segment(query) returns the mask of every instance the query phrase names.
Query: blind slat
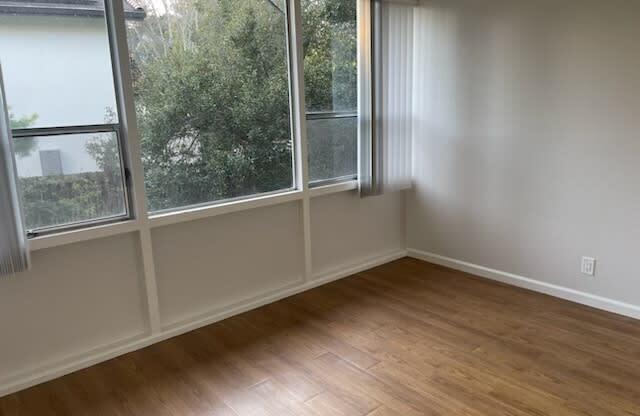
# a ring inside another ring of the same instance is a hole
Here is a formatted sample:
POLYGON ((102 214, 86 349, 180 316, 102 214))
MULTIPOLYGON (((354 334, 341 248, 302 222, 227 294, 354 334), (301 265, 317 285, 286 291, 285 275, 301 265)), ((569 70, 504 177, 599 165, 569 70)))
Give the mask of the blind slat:
POLYGON ((29 268, 29 250, 22 215, 21 204, 17 182, 17 172, 14 157, 9 119, 5 97, 1 65, 0 67, 0 231, 0 275, 11 275, 29 268))

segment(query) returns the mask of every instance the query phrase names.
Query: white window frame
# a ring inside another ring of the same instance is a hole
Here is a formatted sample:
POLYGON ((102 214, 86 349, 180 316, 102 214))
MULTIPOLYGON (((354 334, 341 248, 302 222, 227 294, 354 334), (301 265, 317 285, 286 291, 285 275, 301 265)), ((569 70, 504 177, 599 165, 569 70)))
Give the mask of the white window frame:
MULTIPOLYGON (((357 120, 359 116, 357 109, 353 111, 329 111, 311 112, 307 111, 305 115, 305 120, 334 120, 348 118, 354 118, 357 120)), ((350 175, 314 180, 310 180, 309 186, 312 188, 324 187, 324 186, 357 180, 358 176, 357 171, 354 174, 350 175)))
MULTIPOLYGON (((68 228, 29 239, 31 250, 39 250, 67 244, 133 232, 141 233, 142 253, 145 269, 151 268, 152 260, 150 232, 152 228, 230 213, 297 201, 301 201, 305 236, 305 257, 310 258, 310 243, 309 239, 310 225, 310 199, 338 192, 357 191, 358 180, 352 176, 309 183, 309 172, 305 100, 304 95, 304 70, 303 61, 301 0, 286 0, 286 21, 290 92, 290 105, 293 151, 294 188, 220 201, 149 214, 146 202, 142 154, 137 125, 127 39, 123 0, 105 0, 105 16, 110 47, 119 119, 118 128, 122 165, 126 170, 128 216, 114 222, 83 224, 84 228, 72 229, 68 228)), ((155 276, 145 278, 155 282, 155 276)), ((310 270, 310 259, 305 267, 310 270)))
MULTIPOLYGON (((89 219, 66 224, 41 227, 28 231, 28 238, 32 241, 38 238, 54 237, 62 233, 73 231, 83 231, 90 232, 93 228, 113 224, 130 221, 135 217, 133 202, 136 196, 131 181, 131 168, 135 160, 130 154, 130 148, 129 143, 130 137, 126 128, 125 118, 127 117, 126 108, 123 104, 124 96, 121 88, 122 80, 120 76, 123 70, 116 57, 117 52, 115 27, 110 23, 117 18, 110 11, 109 4, 113 8, 113 1, 105 0, 105 24, 110 53, 115 96, 118 118, 118 123, 109 123, 86 125, 77 125, 50 127, 12 129, 12 137, 19 138, 53 136, 60 136, 76 134, 97 133, 115 133, 118 143, 121 173, 123 181, 123 194, 125 213, 101 218, 89 219)), ((124 11, 120 16, 124 20, 124 11)), ((121 0, 118 3, 123 7, 121 0)))
MULTIPOLYGON (((63 136, 68 135, 94 133, 112 133, 116 135, 119 150, 121 175, 123 182, 123 197, 125 212, 121 214, 78 221, 70 223, 40 227, 28 231, 27 236, 30 239, 36 238, 40 236, 53 235, 65 231, 83 229, 130 220, 132 218, 131 203, 130 170, 128 161, 124 156, 126 149, 126 140, 120 129, 120 124, 111 124, 34 128, 28 128, 12 129, 12 137, 16 139, 63 136)), ((59 140, 73 140, 73 138, 65 138, 63 137, 59 140)))

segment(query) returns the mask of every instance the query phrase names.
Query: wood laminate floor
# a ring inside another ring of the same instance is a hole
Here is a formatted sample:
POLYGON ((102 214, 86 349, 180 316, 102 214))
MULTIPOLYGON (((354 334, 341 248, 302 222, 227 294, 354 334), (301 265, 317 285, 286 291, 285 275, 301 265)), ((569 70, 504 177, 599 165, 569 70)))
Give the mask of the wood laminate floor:
POLYGON ((394 262, 226 320, 1 399, 0 415, 254 415, 285 416, 289 415, 406 416, 429 415, 581 415, 604 416, 640 415, 640 322, 407 258, 394 262))

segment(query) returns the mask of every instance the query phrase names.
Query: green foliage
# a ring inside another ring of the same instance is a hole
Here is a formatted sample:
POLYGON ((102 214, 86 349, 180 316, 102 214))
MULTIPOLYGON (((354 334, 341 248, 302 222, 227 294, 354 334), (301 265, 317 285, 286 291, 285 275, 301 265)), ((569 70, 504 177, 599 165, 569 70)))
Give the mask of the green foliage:
MULTIPOLYGON (((107 133, 98 133, 86 145, 86 152, 93 157, 100 171, 65 175, 26 177, 20 178, 21 191, 23 196, 23 206, 27 228, 32 229, 50 226, 77 222, 116 215, 124 212, 123 181, 121 169, 119 147, 115 134, 107 133)), ((106 108, 105 123, 109 123, 116 119, 113 109, 106 108)))
POLYGON ((307 120, 310 159, 309 174, 311 181, 322 180, 354 175, 356 171, 357 157, 357 118, 347 118, 312 120, 307 120))
POLYGON ((35 113, 30 115, 21 117, 22 118, 16 118, 16 116, 11 112, 11 108, 9 108, 9 116, 10 128, 13 129, 27 128, 33 125, 39 116, 35 113))
MULTIPOLYGON (((283 5, 269 0, 184 0, 173 3, 171 13, 157 13, 150 2, 146 5, 147 17, 143 22, 130 24, 129 33, 139 129, 143 147, 147 196, 151 210, 170 208, 292 187, 292 160, 288 68, 283 5)), ((305 46, 305 59, 308 108, 324 110, 354 109, 356 105, 356 62, 355 1, 348 0, 304 1, 305 46)))
MULTIPOLYGON (((357 111, 357 45, 356 0, 303 0, 303 35, 306 109, 311 112, 334 111, 357 111)), ((355 174, 357 162, 357 122, 354 117, 344 119, 309 120, 307 124, 309 148, 309 172, 311 180, 322 180, 355 174)))
MULTIPOLYGON (((34 124, 38 117, 36 113, 18 118, 12 113, 9 107, 9 123, 11 129, 15 129, 28 128, 34 124)), ((31 138, 14 139, 14 153, 20 157, 25 157, 31 154, 31 153, 35 147, 35 140, 31 138)))
POLYGON ((99 172, 92 172, 70 175, 27 177, 20 178, 20 184, 23 197, 23 207, 25 215, 25 222, 29 229, 82 221, 114 215, 124 212, 122 183, 114 183, 111 178, 99 172))
MULTIPOLYGON (((94 159, 100 171, 65 175, 25 177, 20 178, 20 183, 26 224, 28 229, 33 229, 88 220, 116 215, 124 212, 123 184, 118 144, 115 134, 107 133, 99 133, 88 142, 85 149, 94 159)), ((107 108, 105 118, 106 123, 112 122, 115 118, 114 110, 107 108)), ((23 122, 20 128, 26 127, 36 120, 32 116, 28 122, 23 122)), ((24 156, 28 156, 37 145, 32 138, 32 146, 24 156)), ((20 139, 15 141, 16 147, 26 139, 20 139)))
POLYGON ((130 32, 138 122, 143 147, 147 196, 152 211, 290 187, 292 182, 288 84, 284 15, 264 0, 246 0, 239 2, 232 0, 197 0, 190 2, 175 2, 173 12, 158 16, 150 13, 144 22, 131 28, 130 32))
POLYGON ((305 79, 305 98, 308 111, 330 111, 353 110, 357 109, 357 62, 355 58, 357 51, 356 0, 303 0, 303 36, 305 79))
MULTIPOLYGON (((120 150, 116 135, 107 133, 100 133, 92 138, 85 146, 88 154, 95 160, 97 167, 101 170, 108 181, 116 186, 120 186, 122 180, 120 156, 120 150)), ((117 118, 115 111, 111 108, 106 108, 104 123, 113 123, 117 118)))

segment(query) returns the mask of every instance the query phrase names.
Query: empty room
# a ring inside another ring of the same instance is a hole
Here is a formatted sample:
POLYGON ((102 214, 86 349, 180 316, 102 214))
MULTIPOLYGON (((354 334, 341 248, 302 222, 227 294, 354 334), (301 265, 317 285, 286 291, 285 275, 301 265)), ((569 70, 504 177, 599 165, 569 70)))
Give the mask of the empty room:
POLYGON ((632 267, 640 251, 640 0, 0 0, 0 416, 640 416, 640 271, 632 267))

